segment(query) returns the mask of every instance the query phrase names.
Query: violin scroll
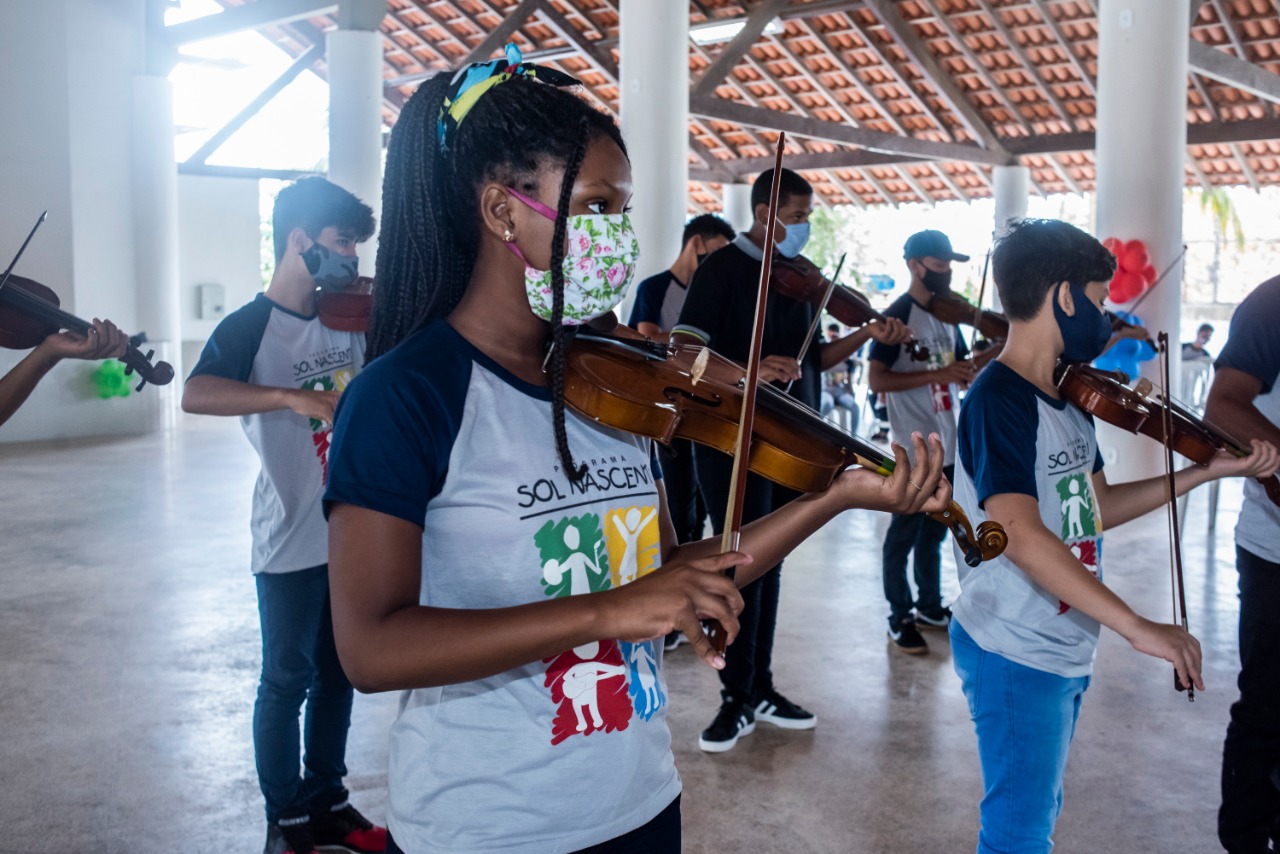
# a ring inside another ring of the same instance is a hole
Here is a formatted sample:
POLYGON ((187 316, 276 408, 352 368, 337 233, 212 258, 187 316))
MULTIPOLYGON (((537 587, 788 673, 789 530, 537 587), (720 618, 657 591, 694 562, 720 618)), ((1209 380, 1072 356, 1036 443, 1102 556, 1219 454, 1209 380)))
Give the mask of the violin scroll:
POLYGON ((970 522, 958 505, 952 500, 947 508, 931 515, 934 519, 948 528, 962 552, 966 564, 973 567, 999 556, 1007 546, 1008 536, 998 523, 988 520, 979 524, 976 537, 970 522))

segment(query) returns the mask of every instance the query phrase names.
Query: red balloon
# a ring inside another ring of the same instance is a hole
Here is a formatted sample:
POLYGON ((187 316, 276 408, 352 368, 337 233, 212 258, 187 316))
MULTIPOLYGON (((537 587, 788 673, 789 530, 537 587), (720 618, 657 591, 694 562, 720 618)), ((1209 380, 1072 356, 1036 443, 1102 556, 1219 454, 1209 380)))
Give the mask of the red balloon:
POLYGON ((1114 237, 1110 237, 1103 241, 1103 246, 1115 256, 1119 256, 1123 245, 1119 239, 1114 237))
POLYGON ((1151 285, 1155 282, 1157 275, 1157 271, 1153 265, 1148 264, 1139 274, 1147 286, 1151 285))
POLYGON ((1112 301, 1119 304, 1126 303, 1136 298, 1143 291, 1144 285, 1138 274, 1126 271, 1119 271, 1112 280, 1109 290, 1109 296, 1112 301))
POLYGON ((1146 248, 1141 241, 1133 240, 1124 244, 1123 252, 1120 258, 1120 265, 1125 271, 1138 273, 1150 264, 1149 256, 1146 248))

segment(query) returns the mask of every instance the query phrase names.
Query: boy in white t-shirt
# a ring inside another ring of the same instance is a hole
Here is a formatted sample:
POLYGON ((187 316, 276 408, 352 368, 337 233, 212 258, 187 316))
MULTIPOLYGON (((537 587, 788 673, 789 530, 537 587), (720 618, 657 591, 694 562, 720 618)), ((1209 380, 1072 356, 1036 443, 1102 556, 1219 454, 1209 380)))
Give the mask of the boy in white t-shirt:
MULTIPOLYGON (((1055 220, 1022 220, 997 242, 992 258, 992 273, 1011 327, 1003 352, 975 381, 962 406, 957 437, 956 498, 975 525, 989 519, 1000 523, 1010 536, 1003 555, 974 569, 957 559, 962 592, 954 604, 950 629, 954 659, 975 723, 984 782, 978 852, 1050 852, 1052 831, 1061 807, 1064 769, 1083 694, 1088 686, 1100 625, 1115 629, 1139 651, 1172 662, 1181 682, 1202 689, 1200 644, 1183 628, 1142 618, 1102 583, 1102 522, 1111 528, 1153 510, 1165 501, 1166 479, 1162 476, 1113 486, 1106 481, 1091 419, 1060 395, 1054 377, 1059 361, 1089 362, 1103 352, 1112 331, 1101 309, 1116 260, 1096 239, 1071 225, 1055 220)), ((1255 441, 1251 456, 1239 460, 1220 455, 1206 467, 1190 467, 1175 474, 1178 495, 1213 478, 1274 473, 1279 458, 1273 445, 1255 441)))

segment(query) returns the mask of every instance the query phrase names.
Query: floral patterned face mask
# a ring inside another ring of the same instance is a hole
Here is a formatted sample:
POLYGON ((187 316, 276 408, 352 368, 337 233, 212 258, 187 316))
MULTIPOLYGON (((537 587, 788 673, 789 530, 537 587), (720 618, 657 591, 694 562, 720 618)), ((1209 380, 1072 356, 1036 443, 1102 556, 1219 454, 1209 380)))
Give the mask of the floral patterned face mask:
MULTIPOLYGON (((639 253, 639 246, 628 214, 572 215, 567 222, 567 251, 563 261, 564 285, 563 325, 581 325, 608 312, 622 301, 634 276, 639 253)), ((531 267, 513 241, 507 245, 525 264, 525 288, 531 311, 540 318, 550 321, 553 315, 552 273, 531 267)), ((556 211, 508 186, 506 188, 514 197, 552 221, 556 220, 556 211)))

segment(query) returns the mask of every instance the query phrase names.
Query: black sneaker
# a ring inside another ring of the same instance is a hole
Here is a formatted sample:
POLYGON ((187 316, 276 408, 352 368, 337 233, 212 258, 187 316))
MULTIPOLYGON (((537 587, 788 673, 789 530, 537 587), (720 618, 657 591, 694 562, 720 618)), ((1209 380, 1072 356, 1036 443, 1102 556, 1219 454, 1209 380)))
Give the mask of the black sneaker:
POLYGON ((888 628, 888 635, 892 642, 905 653, 915 655, 927 654, 928 650, 927 644, 919 632, 914 621, 910 616, 901 620, 898 626, 888 628))
POLYGON ((948 628, 952 618, 952 610, 948 607, 942 607, 938 611, 933 613, 917 612, 916 617, 916 623, 922 627, 927 628, 941 629, 944 630, 948 628))
POLYGON ((769 723, 784 729, 802 730, 813 729, 816 725, 816 716, 812 713, 792 702, 775 690, 771 690, 755 705, 754 714, 756 720, 769 723))
POLYGON ((304 815, 299 817, 286 817, 268 825, 264 854, 317 854, 309 816, 304 815))
POLYGON ((345 851, 354 854, 383 854, 387 846, 387 832, 385 828, 377 826, 368 820, 344 797, 340 802, 325 810, 319 810, 313 814, 311 825, 316 847, 327 850, 345 851))
POLYGON ((715 753, 728 751, 735 746, 739 738, 754 732, 755 726, 753 710, 747 705, 731 700, 724 700, 712 724, 702 732, 699 741, 699 746, 703 751, 715 753))
POLYGON ((682 631, 677 630, 666 635, 664 643, 664 651, 670 652, 674 650, 683 643, 688 643, 688 639, 682 631))

